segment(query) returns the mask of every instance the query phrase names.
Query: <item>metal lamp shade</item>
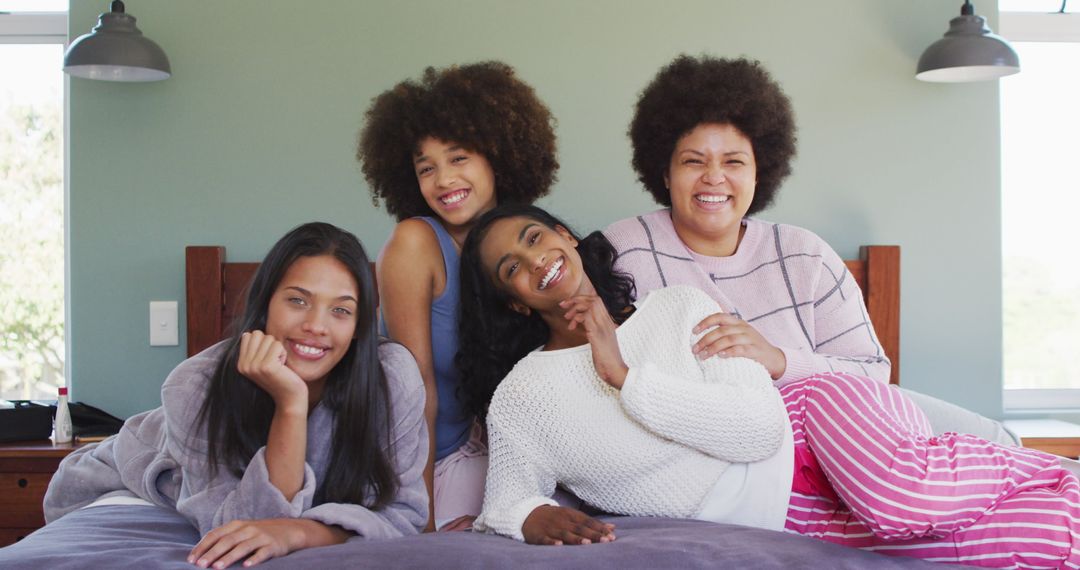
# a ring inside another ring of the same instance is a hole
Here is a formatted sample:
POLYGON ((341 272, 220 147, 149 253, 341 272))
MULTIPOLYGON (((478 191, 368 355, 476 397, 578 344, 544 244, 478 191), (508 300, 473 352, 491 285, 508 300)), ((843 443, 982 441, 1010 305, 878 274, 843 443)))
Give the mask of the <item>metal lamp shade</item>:
POLYGON ((136 19, 124 12, 123 2, 112 3, 112 12, 100 14, 98 23, 91 32, 79 37, 69 46, 64 59, 64 71, 73 76, 99 80, 129 82, 143 82, 164 80, 171 76, 171 67, 165 52, 153 41, 145 37, 135 24, 136 19))
POLYGON ((949 30, 944 37, 928 47, 919 59, 916 78, 927 82, 969 82, 993 79, 1018 73, 1020 69, 1019 57, 1005 39, 993 33, 986 24, 985 18, 972 14, 965 14, 951 20, 949 30))

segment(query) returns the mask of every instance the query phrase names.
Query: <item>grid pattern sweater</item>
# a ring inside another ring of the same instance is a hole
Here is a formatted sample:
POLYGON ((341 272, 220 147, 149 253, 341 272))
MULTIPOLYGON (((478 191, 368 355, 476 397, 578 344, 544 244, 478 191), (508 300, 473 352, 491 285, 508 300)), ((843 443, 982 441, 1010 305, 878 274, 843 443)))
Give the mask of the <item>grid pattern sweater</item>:
POLYGON ((745 320, 785 354, 787 366, 778 386, 820 372, 850 372, 888 383, 891 366, 872 327, 860 289, 841 258, 819 237, 806 229, 748 218, 743 220, 746 230, 736 252, 728 257, 707 257, 692 252, 677 235, 668 208, 641 216, 620 220, 603 231, 618 252, 615 268, 634 277, 639 298, 658 288, 688 284, 709 294, 724 310, 745 320))
MULTIPOLYGON (((589 344, 562 350, 533 352, 519 362, 494 393, 488 412, 490 458, 483 512, 476 522, 477 529, 522 539, 523 520, 538 506, 557 504, 550 497, 559 483, 589 504, 607 512, 644 516, 693 517, 716 481, 731 463, 757 462, 776 453, 790 428, 782 402, 763 366, 746 358, 696 360, 690 348, 697 337, 690 332, 696 322, 717 310, 716 304, 697 288, 677 287, 654 292, 617 331, 620 350, 630 369, 621 392, 602 381, 596 373, 589 344)), ((789 494, 791 474, 779 478, 781 488, 747 491, 789 494)))

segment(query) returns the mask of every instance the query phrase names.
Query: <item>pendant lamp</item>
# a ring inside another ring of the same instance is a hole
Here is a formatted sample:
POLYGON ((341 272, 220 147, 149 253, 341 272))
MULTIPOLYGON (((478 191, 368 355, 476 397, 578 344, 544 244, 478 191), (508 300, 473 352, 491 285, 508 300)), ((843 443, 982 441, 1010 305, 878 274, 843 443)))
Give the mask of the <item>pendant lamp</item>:
POLYGON ((930 45, 924 52, 918 62, 916 79, 930 82, 969 82, 993 79, 1018 73, 1020 68, 1018 55, 1005 39, 993 33, 987 25, 985 18, 974 14, 974 8, 969 0, 965 0, 961 10, 961 15, 951 20, 949 29, 943 38, 930 45))
POLYGON ((120 0, 112 0, 110 12, 100 14, 98 23, 90 33, 81 36, 70 44, 64 58, 64 71, 70 75, 90 79, 127 82, 143 82, 164 80, 171 76, 171 68, 168 58, 159 45, 144 36, 136 26, 136 18, 125 13, 124 3, 120 0))

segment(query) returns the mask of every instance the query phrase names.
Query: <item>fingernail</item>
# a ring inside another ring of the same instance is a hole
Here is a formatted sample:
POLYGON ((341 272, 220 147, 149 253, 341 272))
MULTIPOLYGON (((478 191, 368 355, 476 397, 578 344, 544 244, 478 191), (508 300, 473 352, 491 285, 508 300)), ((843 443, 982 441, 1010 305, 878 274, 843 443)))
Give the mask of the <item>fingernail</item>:
POLYGON ((589 539, 582 539, 581 543, 582 545, 586 545, 591 544, 591 540, 589 539))

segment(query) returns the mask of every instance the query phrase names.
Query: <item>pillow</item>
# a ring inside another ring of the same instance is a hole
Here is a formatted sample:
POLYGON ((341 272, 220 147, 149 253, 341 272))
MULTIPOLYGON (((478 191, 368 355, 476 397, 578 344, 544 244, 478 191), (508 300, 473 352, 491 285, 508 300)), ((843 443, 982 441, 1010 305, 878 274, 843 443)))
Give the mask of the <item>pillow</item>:
POLYGON ((1005 445, 1020 446, 1020 440, 1005 428, 1002 423, 956 405, 918 392, 900 388, 902 392, 910 398, 922 409, 928 418, 935 434, 946 432, 955 432, 975 435, 990 441, 1005 445))

